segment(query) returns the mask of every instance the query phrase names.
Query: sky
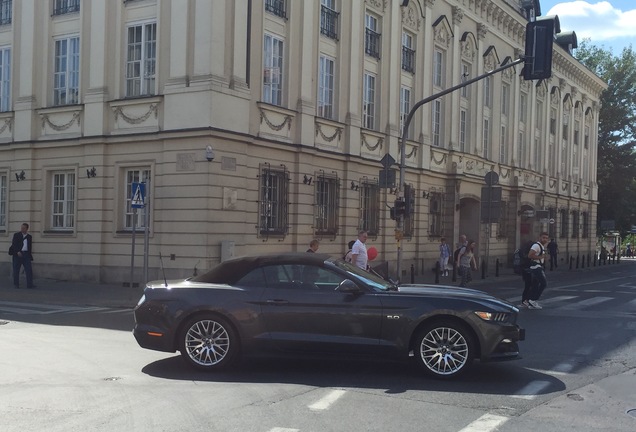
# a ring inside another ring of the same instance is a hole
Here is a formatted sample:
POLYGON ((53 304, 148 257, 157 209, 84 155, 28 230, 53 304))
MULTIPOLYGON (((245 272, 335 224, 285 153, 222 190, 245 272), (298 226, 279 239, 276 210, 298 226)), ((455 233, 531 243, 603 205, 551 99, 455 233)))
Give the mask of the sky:
POLYGON ((636 50, 636 0, 540 0, 542 16, 558 15, 562 31, 574 31, 579 42, 588 37, 593 44, 607 49, 611 49, 614 55, 620 55, 623 48, 631 44, 633 49, 636 50))

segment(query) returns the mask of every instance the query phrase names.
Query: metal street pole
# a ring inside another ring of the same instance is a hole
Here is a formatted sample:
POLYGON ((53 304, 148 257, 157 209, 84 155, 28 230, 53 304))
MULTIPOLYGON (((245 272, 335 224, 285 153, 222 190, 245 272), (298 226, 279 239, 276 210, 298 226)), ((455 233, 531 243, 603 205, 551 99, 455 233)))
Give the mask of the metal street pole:
MULTIPOLYGON (((398 198, 404 199, 406 144, 406 137, 409 126, 415 113, 420 107, 449 93, 467 86, 482 79, 524 62, 524 58, 522 57, 512 62, 504 65, 491 71, 445 90, 421 100, 414 105, 409 112, 403 126, 402 135, 400 141, 400 175, 398 191, 398 198)), ((397 279, 401 279, 401 260, 402 256, 401 239, 403 234, 404 224, 404 215, 400 214, 397 220, 396 238, 398 239, 397 260, 397 279)))

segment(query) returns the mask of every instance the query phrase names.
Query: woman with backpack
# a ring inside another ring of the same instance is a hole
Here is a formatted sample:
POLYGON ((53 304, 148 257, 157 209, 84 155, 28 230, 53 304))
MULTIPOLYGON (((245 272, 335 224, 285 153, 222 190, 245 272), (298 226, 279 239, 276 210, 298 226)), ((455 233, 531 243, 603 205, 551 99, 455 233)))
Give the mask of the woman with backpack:
POLYGON ((439 249, 440 253, 439 257, 440 273, 441 276, 448 276, 448 262, 451 253, 448 244, 447 245, 446 240, 443 236, 440 240, 441 243, 439 249))

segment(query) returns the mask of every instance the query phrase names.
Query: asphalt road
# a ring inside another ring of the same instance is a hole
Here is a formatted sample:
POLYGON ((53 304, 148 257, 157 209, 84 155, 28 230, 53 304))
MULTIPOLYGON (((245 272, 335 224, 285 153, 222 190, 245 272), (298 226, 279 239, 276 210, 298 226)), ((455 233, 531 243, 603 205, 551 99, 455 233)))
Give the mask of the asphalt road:
MULTIPOLYGON (((627 413, 636 405, 636 262, 628 262, 599 271, 549 274, 549 287, 542 298, 543 310, 522 310, 519 324, 527 329, 527 340, 521 344, 523 359, 504 363, 477 364, 459 380, 448 382, 426 378, 411 364, 348 361, 294 360, 244 361, 238 369, 210 375, 188 369, 177 354, 153 352, 139 348, 131 334, 133 319, 131 310, 122 307, 0 301, 0 431, 250 431, 261 432, 324 431, 458 431, 467 432, 516 431, 636 431, 636 417, 627 413)), ((511 278, 478 287, 518 304, 520 296, 520 280, 511 278)))

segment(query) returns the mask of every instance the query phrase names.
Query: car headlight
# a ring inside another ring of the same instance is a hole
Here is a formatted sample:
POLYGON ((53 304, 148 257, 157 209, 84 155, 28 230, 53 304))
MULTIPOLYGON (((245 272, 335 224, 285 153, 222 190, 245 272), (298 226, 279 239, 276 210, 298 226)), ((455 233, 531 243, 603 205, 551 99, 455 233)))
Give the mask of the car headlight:
POLYGON ((475 314, 485 321, 500 322, 508 322, 510 314, 501 312, 491 312, 475 311, 475 314))
POLYGON ((146 299, 144 293, 144 296, 143 294, 137 304, 137 307, 144 303, 146 299))

